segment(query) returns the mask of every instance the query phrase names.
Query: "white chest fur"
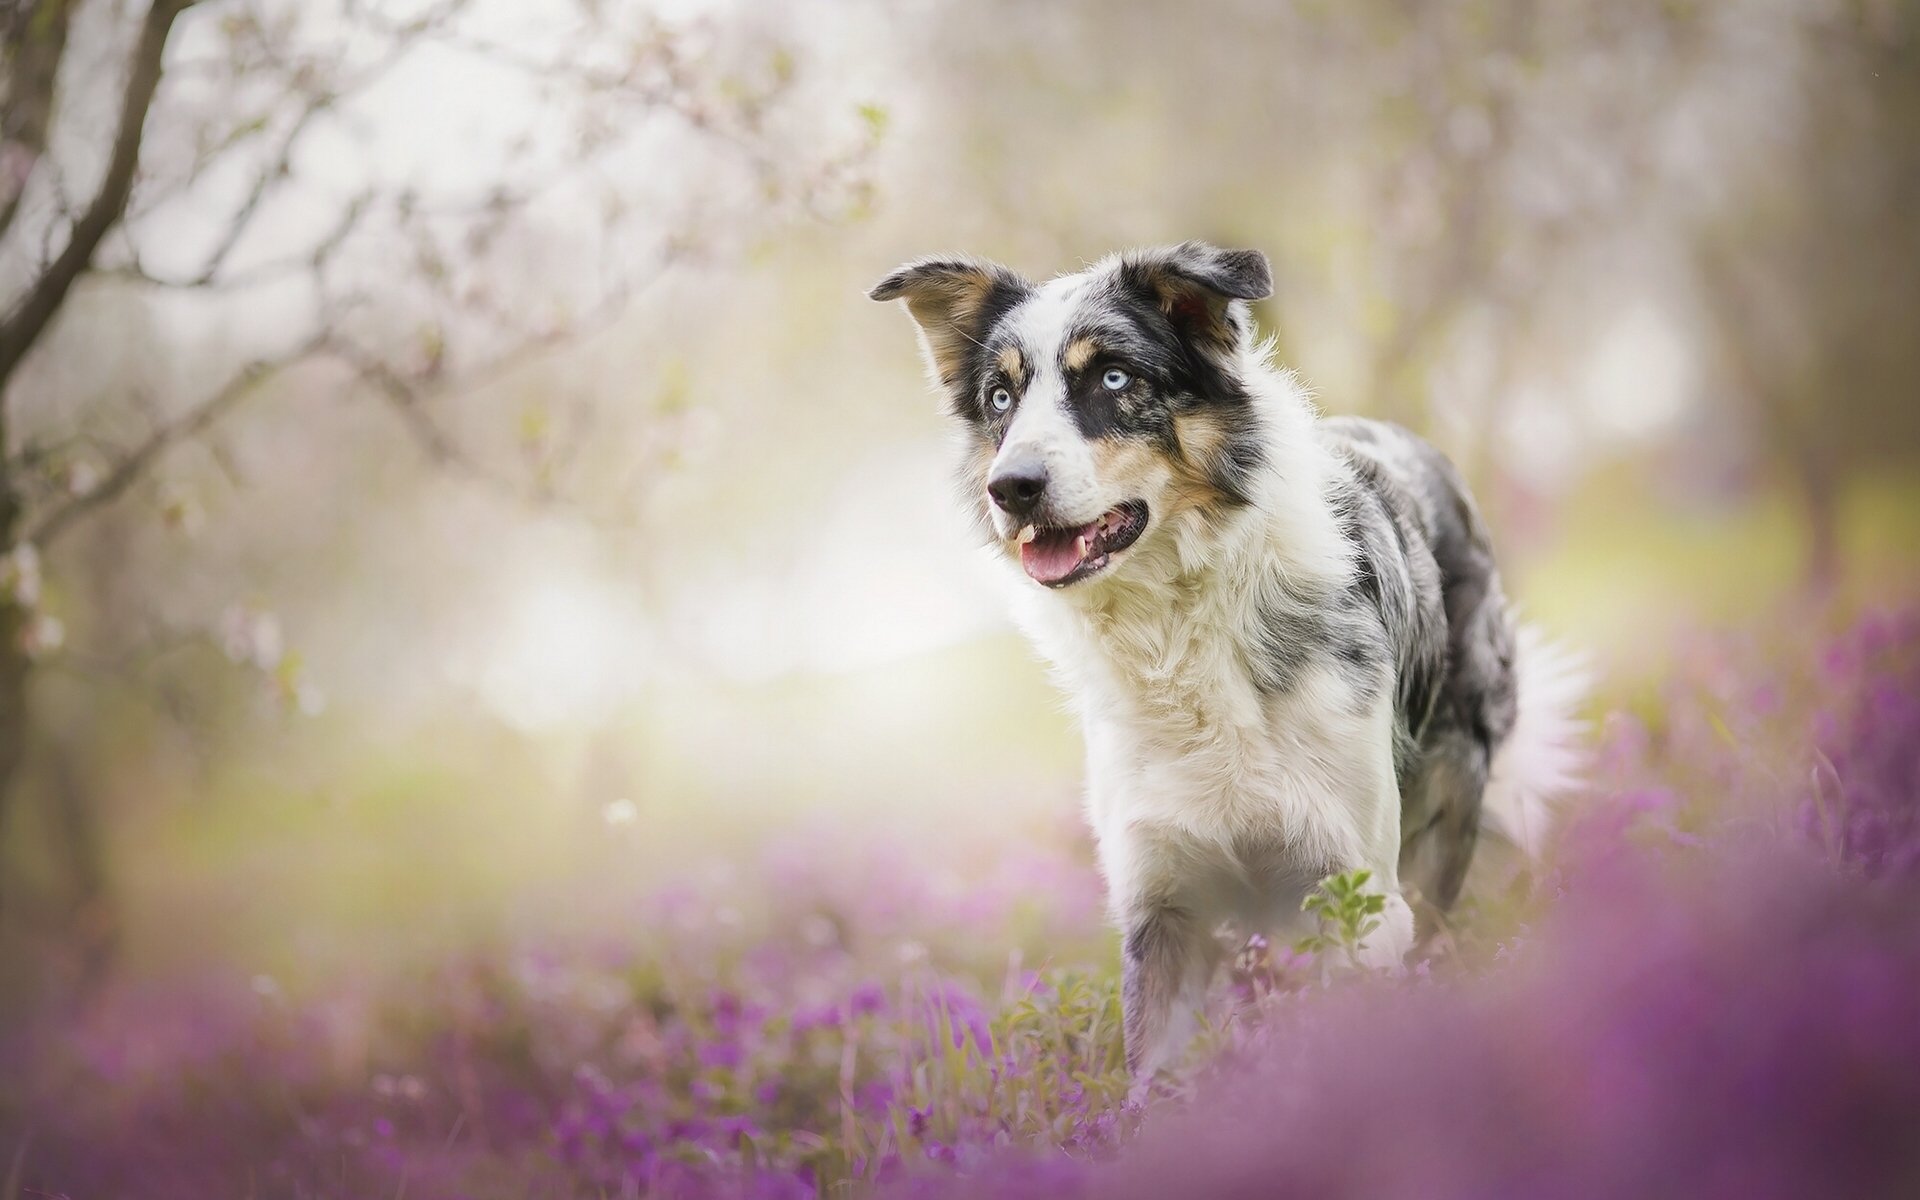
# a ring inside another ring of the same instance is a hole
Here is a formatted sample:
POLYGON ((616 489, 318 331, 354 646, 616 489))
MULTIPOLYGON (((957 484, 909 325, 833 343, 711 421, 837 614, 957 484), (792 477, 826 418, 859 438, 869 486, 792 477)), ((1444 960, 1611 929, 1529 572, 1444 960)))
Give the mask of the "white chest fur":
POLYGON ((1249 623, 1259 618, 1240 588, 1213 576, 1153 589, 1112 605, 1068 606, 1045 602, 1026 606, 1024 623, 1075 703, 1088 747, 1088 810, 1115 907, 1124 907, 1141 890, 1211 895, 1235 915, 1262 915, 1296 906, 1300 880, 1366 865, 1391 886, 1398 849, 1398 800, 1391 768, 1391 697, 1365 693, 1333 664, 1309 667, 1283 691, 1263 694, 1248 661, 1259 643, 1249 623), (1262 879, 1284 894, 1268 896, 1262 879))

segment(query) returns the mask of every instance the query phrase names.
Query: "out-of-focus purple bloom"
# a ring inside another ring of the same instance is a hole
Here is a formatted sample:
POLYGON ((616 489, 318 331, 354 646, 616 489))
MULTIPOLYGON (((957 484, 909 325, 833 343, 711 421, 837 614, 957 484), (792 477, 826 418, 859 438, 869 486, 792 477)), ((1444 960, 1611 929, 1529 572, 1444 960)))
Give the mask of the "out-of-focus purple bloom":
POLYGON ((745 1051, 739 1043, 728 1041, 710 1041, 701 1043, 696 1053, 696 1059, 702 1067, 734 1069, 742 1065, 745 1059, 745 1051))
MULTIPOLYGON (((1097 1196, 1532 1196, 1611 1197, 1627 1195, 1878 1196, 1909 1194, 1920 1177, 1920 1146, 1910 1134, 1920 1107, 1920 1024, 1912 1019, 1912 998, 1920 993, 1920 892, 1846 880, 1795 854, 1766 853, 1677 880, 1646 867, 1637 893, 1576 896, 1535 941, 1535 950, 1498 977, 1447 991, 1375 985, 1326 994, 1272 1031, 1274 1051, 1215 1079, 1187 1108, 1151 1115, 1140 1138, 1115 1166, 1082 1165, 1078 1189, 1097 1196)), ((1025 1178, 1021 1154, 986 1175, 909 1194, 976 1195, 1035 1197, 1062 1194, 1058 1163, 1042 1156, 1025 1178)))
POLYGON ((803 1007, 796 1009, 791 1020, 791 1030, 798 1037, 815 1031, 839 1028, 842 1020, 840 1005, 824 1004, 803 1007))
POLYGON ((990 1015, 975 996, 953 980, 941 980, 931 989, 925 999, 925 1018, 933 1030, 944 1030, 956 1048, 964 1047, 970 1041, 983 1057, 991 1057, 993 1046, 990 1015))
POLYGON ((839 837, 788 840, 769 850, 758 912, 739 868, 631 903, 632 928, 655 931, 644 950, 623 936, 449 963, 418 984, 308 997, 268 977, 180 989, 124 986, 87 1010, 0 1035, 0 1154, 33 1125, 22 1193, 179 1198, 248 1193, 468 1196, 796 1197, 847 1190, 906 1196, 1736 1196, 1920 1195, 1920 1021, 1920 611, 1867 618, 1816 649, 1761 666, 1766 639, 1715 634, 1681 646, 1659 695, 1603 723, 1593 791, 1547 864, 1528 868, 1456 925, 1457 950, 1390 978, 1323 981, 1312 960, 1256 937, 1231 957, 1208 1062, 1159 1087, 1150 1108, 1131 1098, 1119 1058, 1117 989, 1087 848, 994 845, 969 871, 953 853, 931 868, 898 845, 846 852, 839 837))
POLYGON ((891 1082, 884 1079, 871 1080, 857 1088, 854 1095, 854 1107, 860 1112, 876 1115, 883 1114, 894 1100, 895 1090, 891 1082))

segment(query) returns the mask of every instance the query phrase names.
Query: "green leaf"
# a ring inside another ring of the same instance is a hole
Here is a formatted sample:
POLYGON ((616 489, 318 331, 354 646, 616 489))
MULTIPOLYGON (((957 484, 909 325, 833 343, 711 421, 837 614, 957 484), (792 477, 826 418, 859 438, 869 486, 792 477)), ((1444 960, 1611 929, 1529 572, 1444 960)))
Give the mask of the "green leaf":
POLYGON ((890 122, 890 112, 883 106, 874 102, 866 102, 857 106, 856 111, 867 126, 869 137, 874 141, 880 140, 884 135, 890 122))

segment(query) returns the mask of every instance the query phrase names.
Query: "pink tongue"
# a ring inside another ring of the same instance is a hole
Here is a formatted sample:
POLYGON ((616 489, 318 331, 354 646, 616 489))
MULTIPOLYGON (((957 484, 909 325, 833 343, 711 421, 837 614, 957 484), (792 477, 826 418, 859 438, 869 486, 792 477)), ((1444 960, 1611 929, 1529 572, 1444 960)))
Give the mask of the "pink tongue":
POLYGON ((1027 543, 1021 547, 1022 566, 1032 579, 1045 584, 1055 583, 1065 578, 1081 565, 1082 559, 1075 546, 1078 530, 1049 534, 1027 543))

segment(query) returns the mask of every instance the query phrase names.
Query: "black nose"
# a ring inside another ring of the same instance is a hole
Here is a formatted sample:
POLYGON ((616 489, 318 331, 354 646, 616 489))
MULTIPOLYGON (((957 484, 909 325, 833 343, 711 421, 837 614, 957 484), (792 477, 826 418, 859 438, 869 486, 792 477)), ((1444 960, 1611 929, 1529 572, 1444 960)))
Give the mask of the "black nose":
POLYGON ((988 482, 987 489, 994 503, 1009 515, 1018 518, 1029 516, 1038 506, 1044 494, 1048 480, 1045 466, 1037 460, 1020 460, 1003 466, 994 472, 988 482))

